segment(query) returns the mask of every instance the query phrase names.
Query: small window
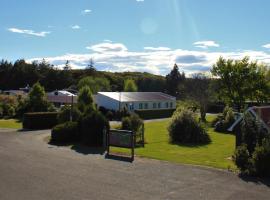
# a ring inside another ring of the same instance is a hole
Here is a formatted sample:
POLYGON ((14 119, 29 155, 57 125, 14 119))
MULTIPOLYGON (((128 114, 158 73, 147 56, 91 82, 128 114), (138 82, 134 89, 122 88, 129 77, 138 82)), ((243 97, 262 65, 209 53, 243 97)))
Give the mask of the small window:
POLYGON ((158 108, 161 108, 161 103, 158 103, 158 108))
POLYGON ((148 103, 145 103, 144 105, 144 109, 148 109, 148 103))
POLYGON ((143 104, 141 102, 139 105, 139 109, 143 109, 143 104))
POLYGON ((169 106, 169 103, 167 101, 166 103, 166 108, 170 107, 169 106))
POLYGON ((173 103, 171 101, 170 103, 170 108, 174 107, 173 106, 173 103))
POLYGON ((157 105, 156 103, 153 103, 153 107, 154 109, 158 106, 157 105))

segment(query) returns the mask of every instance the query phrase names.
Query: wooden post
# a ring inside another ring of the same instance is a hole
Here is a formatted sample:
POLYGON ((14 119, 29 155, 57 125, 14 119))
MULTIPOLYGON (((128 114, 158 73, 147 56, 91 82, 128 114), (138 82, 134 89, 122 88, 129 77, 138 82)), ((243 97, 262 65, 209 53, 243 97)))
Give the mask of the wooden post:
POLYGON ((145 146, 145 142, 144 131, 144 123, 142 126, 142 146, 144 147, 145 146))
POLYGON ((109 148, 110 144, 110 134, 109 136, 110 132, 109 130, 107 133, 107 154, 109 157, 110 150, 110 146, 109 148))
POLYGON ((134 132, 131 133, 131 139, 132 137, 131 142, 132 140, 132 146, 131 151, 132 157, 131 158, 133 162, 134 159, 134 148, 135 140, 134 142, 135 136, 134 132))

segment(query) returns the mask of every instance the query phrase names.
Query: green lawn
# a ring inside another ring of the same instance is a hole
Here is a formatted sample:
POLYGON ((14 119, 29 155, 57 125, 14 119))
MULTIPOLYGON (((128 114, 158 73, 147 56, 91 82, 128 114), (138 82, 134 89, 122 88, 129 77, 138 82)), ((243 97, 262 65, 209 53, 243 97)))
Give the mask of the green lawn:
MULTIPOLYGON (((228 169, 226 168, 234 169, 236 168, 232 161, 231 162, 231 157, 234 151, 235 139, 233 135, 219 133, 215 132, 212 128, 208 127, 208 132, 212 140, 211 144, 200 146, 196 146, 174 145, 168 142, 169 139, 167 129, 168 124, 169 120, 163 120, 165 121, 151 122, 145 124, 145 136, 147 144, 146 143, 145 148, 135 148, 135 154, 141 156, 151 158, 179 163, 208 166, 217 168, 228 169)), ((113 148, 112 149, 113 152, 118 152, 122 153, 129 152, 129 149, 113 148)), ((214 116, 208 116, 208 121, 213 120, 214 116)))
POLYGON ((0 120, 0 128, 8 128, 21 129, 22 127, 22 123, 19 121, 15 119, 8 119, 6 120, 0 120))

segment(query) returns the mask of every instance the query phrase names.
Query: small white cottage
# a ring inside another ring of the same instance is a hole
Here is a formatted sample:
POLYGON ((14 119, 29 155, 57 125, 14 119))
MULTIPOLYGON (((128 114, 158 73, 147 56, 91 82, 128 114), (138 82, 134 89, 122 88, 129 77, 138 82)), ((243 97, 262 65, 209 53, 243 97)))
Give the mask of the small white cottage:
POLYGON ((116 110, 121 110, 125 108, 129 111, 132 112, 136 110, 150 110, 171 109, 175 109, 176 107, 176 98, 172 96, 159 92, 98 92, 98 93, 95 97, 95 103, 96 103, 98 107, 104 107, 108 109, 118 111, 116 110))

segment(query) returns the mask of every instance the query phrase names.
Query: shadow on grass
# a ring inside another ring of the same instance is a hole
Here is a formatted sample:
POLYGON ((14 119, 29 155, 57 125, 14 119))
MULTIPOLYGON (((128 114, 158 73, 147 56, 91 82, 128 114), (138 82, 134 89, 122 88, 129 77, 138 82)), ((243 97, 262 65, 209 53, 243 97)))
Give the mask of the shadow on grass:
POLYGON ((121 155, 117 155, 107 154, 105 155, 105 159, 110 159, 120 161, 133 163, 132 162, 135 160, 130 157, 125 156, 121 155))
POLYGON ((209 141, 209 142, 197 144, 187 143, 181 143, 173 142, 169 142, 169 144, 181 147, 193 148, 197 148, 206 146, 212 143, 212 141, 209 141))
POLYGON ((250 183, 248 182, 254 183, 258 185, 266 185, 264 186, 270 187, 270 178, 262 178, 249 176, 241 174, 239 174, 238 177, 242 180, 248 183, 250 183))

